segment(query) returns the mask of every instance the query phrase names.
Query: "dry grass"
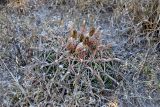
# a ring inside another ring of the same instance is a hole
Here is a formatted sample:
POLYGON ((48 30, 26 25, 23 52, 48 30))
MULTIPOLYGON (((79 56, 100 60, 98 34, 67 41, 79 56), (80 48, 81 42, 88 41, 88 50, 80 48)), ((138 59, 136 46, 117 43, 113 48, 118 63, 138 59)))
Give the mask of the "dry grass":
POLYGON ((124 107, 154 107, 159 106, 160 94, 160 72, 160 32, 159 34, 160 26, 160 4, 159 0, 152 1, 138 0, 121 1, 105 0, 88 0, 84 2, 84 0, 54 0, 56 1, 45 0, 33 1, 29 0, 22 6, 15 7, 12 2, 6 5, 0 6, 0 61, 0 103, 2 107, 19 106, 26 107, 33 106, 44 107, 67 106, 65 107, 79 106, 83 106, 124 107), (104 42, 102 49, 98 51, 95 56, 82 61, 81 61, 68 52, 66 48, 68 32, 68 22, 72 21, 76 24, 76 28, 79 29, 83 19, 87 19, 87 27, 91 26, 91 14, 94 18, 93 22, 96 27, 101 26, 103 31, 101 40, 104 42), (111 48, 106 47, 111 44, 111 48), (115 41, 118 45, 114 45, 115 41))

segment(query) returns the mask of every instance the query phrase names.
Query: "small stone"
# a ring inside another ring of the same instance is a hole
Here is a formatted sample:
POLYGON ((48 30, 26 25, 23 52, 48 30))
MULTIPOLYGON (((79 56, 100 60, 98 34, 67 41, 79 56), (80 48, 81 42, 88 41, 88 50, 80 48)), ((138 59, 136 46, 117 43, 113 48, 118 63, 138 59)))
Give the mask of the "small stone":
POLYGON ((59 65, 59 69, 60 67, 62 70, 63 66, 64 65, 59 65))

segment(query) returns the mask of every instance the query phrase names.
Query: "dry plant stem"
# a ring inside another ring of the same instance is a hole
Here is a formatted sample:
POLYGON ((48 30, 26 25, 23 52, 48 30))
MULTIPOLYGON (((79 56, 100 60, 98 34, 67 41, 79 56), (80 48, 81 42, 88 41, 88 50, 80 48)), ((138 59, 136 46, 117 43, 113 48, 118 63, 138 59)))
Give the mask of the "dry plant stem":
POLYGON ((78 70, 78 73, 76 75, 74 82, 73 81, 74 87, 74 93, 76 94, 78 90, 78 81, 80 80, 81 76, 82 76, 80 72, 81 72, 81 69, 80 69, 82 65, 83 64, 81 64, 78 70))
POLYGON ((105 75, 118 85, 119 85, 119 82, 108 74, 106 72, 106 67, 104 67, 104 69, 105 75))
MULTIPOLYGON (((60 58, 51 63, 46 63, 48 62, 41 63, 39 60, 38 62, 42 64, 41 69, 47 66, 57 65, 59 62, 63 61, 64 55, 62 55, 59 57, 60 58)), ((64 59, 67 60, 69 59, 64 59)))
POLYGON ((119 85, 119 82, 112 77, 106 73, 104 74, 108 77, 114 82, 118 85, 119 85))
MULTIPOLYGON (((140 67, 137 73, 135 73, 135 75, 137 74, 137 77, 136 77, 138 79, 141 73, 143 72, 143 69, 145 65, 149 54, 150 49, 147 50, 146 54, 145 54, 144 60, 140 63, 140 67), (138 73, 138 74, 137 73, 138 73)), ((134 77, 135 77, 135 76, 134 77)))
POLYGON ((30 101, 27 97, 26 92, 22 86, 20 85, 18 81, 13 74, 9 69, 5 63, 3 63, 5 62, 1 60, 3 64, 7 70, 8 72, 16 83, 16 86, 20 89, 22 93, 26 98, 30 105, 32 105, 30 101))
POLYGON ((107 58, 109 59, 103 58, 96 58, 98 59, 88 60, 83 60, 83 62, 88 62, 86 63, 93 62, 106 62, 115 61, 123 63, 125 62, 118 58, 107 58))
POLYGON ((140 67, 140 71, 141 73, 143 69, 148 57, 150 49, 148 49, 146 54, 145 55, 144 60, 141 62, 140 67))
POLYGON ((16 84, 24 95, 26 95, 25 91, 22 86, 21 86, 17 80, 14 76, 12 72, 9 70, 7 66, 4 62, 5 61, 2 61, 4 65, 8 72, 9 73, 16 83, 16 84))
MULTIPOLYGON (((160 98, 157 98, 145 97, 141 95, 129 95, 126 97, 131 98, 140 98, 144 99, 153 100, 157 101, 160 100, 160 98)), ((124 95, 125 97, 125 94, 122 94, 118 93, 118 95, 124 95)))
POLYGON ((91 70, 91 71, 93 74, 93 76, 94 74, 100 83, 102 89, 104 89, 105 85, 104 87, 104 83, 98 72, 91 68, 92 67, 87 66, 86 68, 90 70, 91 70), (98 74, 97 75, 97 73, 98 73, 98 74))

